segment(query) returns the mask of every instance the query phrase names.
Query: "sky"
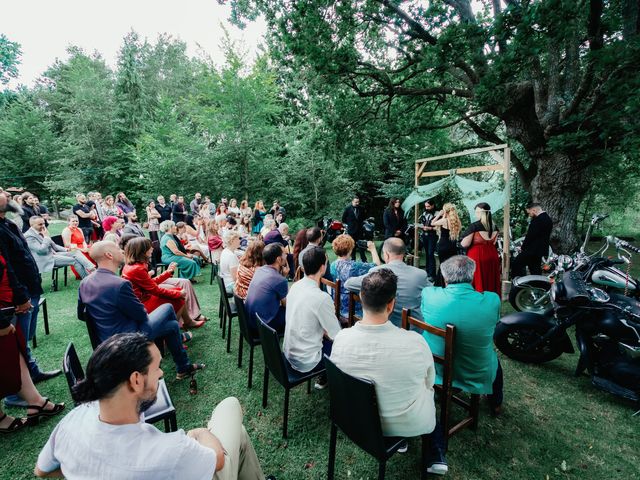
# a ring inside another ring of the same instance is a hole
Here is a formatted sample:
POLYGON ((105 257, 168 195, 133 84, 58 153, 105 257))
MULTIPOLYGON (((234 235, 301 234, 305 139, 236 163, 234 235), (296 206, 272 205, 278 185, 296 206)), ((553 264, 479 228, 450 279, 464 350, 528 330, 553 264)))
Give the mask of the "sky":
POLYGON ((32 86, 36 79, 58 58, 62 60, 67 58, 66 50, 69 45, 76 45, 84 49, 87 53, 100 52, 110 66, 115 67, 117 60, 117 54, 124 36, 133 29, 153 44, 159 33, 167 33, 186 42, 189 55, 196 55, 200 48, 218 64, 224 61, 220 46, 223 35, 221 24, 225 26, 234 40, 241 41, 251 60, 266 31, 265 21, 257 21, 240 30, 228 22, 230 7, 218 5, 217 0, 10 0, 3 3, 0 18, 0 32, 21 45, 22 55, 18 79, 8 84, 11 89, 20 84, 32 86))

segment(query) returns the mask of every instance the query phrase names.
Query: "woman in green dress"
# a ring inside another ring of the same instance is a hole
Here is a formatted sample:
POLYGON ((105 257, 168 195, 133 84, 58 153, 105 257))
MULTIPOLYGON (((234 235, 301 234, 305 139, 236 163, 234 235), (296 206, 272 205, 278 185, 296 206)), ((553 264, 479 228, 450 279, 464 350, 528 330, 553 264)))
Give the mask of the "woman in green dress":
POLYGON ((179 277, 189 279, 193 283, 197 282, 192 278, 200 274, 200 265, 194 255, 187 253, 177 235, 177 228, 175 222, 167 220, 160 224, 160 231, 165 232, 160 240, 161 254, 161 258, 162 262, 168 265, 174 262, 178 264, 179 277))

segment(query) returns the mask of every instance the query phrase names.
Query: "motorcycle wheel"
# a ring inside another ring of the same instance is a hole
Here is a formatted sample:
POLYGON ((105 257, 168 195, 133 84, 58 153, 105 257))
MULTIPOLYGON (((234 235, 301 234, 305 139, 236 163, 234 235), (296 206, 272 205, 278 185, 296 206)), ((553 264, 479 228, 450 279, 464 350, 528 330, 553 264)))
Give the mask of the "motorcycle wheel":
POLYGON ((547 297, 546 301, 537 305, 535 302, 542 296, 548 293, 551 285, 545 282, 533 282, 529 284, 520 286, 512 286, 512 287, 509 293, 509 302, 516 311, 530 312, 540 314, 544 313, 549 306, 551 301, 549 297, 547 297))
POLYGON ((560 356, 563 352, 563 348, 559 343, 548 340, 532 350, 527 349, 527 346, 540 339, 546 332, 548 328, 543 325, 538 326, 526 325, 507 325, 499 322, 494 335, 494 340, 497 348, 503 353, 510 358, 521 362, 537 364, 548 362, 560 356))

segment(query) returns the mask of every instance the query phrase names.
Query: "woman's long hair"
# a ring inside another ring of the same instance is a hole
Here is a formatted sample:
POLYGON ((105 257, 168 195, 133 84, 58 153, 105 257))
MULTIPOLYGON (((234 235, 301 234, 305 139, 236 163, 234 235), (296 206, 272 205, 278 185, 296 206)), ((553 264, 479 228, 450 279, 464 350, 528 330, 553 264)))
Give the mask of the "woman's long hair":
POLYGON ((462 225, 456 208, 453 203, 445 203, 443 206, 443 210, 445 218, 447 218, 448 222, 449 231, 449 235, 452 240, 458 240, 461 230, 462 225))
POLYGON ((491 208, 489 204, 484 202, 476 204, 475 209, 481 209, 480 217, 480 221, 486 230, 490 235, 493 233, 494 229, 492 218, 491 208))

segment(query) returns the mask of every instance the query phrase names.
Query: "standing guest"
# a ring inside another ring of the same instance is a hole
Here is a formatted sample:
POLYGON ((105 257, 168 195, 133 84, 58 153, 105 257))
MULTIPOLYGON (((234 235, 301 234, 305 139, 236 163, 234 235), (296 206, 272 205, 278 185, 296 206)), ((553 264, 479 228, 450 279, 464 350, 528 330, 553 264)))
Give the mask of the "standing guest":
POLYGON ((179 272, 179 276, 190 280, 196 284, 194 277, 200 275, 200 265, 193 254, 187 252, 184 248, 180 240, 177 236, 177 229, 176 224, 172 221, 165 221, 160 224, 160 231, 165 233, 161 238, 160 243, 162 254, 161 258, 163 263, 168 265, 174 262, 178 264, 179 272))
POLYGON ((160 218, 161 220, 161 215, 157 209, 155 203, 152 199, 148 204, 146 208, 148 227, 149 231, 153 231, 157 232, 159 228, 160 218))
POLYGON ((238 217, 241 215, 241 211, 237 204, 237 199, 231 197, 229 206, 228 211, 238 217))
POLYGON ((242 200, 240 204, 240 211, 241 215, 245 216, 247 215, 251 217, 253 212, 252 213, 252 209, 249 207, 249 203, 248 200, 242 200))
POLYGON ((214 410, 207 428, 169 433, 164 433, 141 420, 141 414, 156 400, 159 380, 164 373, 160 367, 161 357, 159 349, 140 334, 121 334, 110 339, 93 352, 86 369, 86 377, 75 386, 72 393, 74 400, 80 404, 59 423, 38 457, 34 472, 39 477, 104 478, 124 480, 187 479, 265 479, 257 456, 242 422, 242 408, 236 398, 226 398, 214 410))
POLYGON ((436 227, 432 225, 436 212, 436 208, 435 201, 431 199, 424 203, 424 211, 419 218, 419 222, 421 225, 422 233, 421 237, 426 259, 426 271, 431 282, 434 282, 436 277, 436 266, 435 255, 438 238, 437 239, 436 227))
POLYGON ((210 221, 207 234, 207 243, 209 250, 211 253, 211 258, 214 263, 218 263, 220 259, 221 254, 224 247, 222 239, 219 234, 218 227, 215 221, 210 221))
POLYGON ((136 213, 136 209, 130 200, 126 196, 123 192, 119 192, 116 197, 116 205, 123 211, 125 223, 127 223, 132 215, 136 213))
POLYGON ((387 320, 394 309, 397 281, 394 273, 388 269, 381 269, 367 276, 363 281, 360 295, 364 313, 363 318, 352 327, 340 331, 334 340, 331 357, 336 366, 349 375, 370 381, 374 383, 383 436, 392 437, 410 437, 429 434, 428 473, 444 475, 448 469, 444 453, 445 444, 441 429, 436 422, 433 385, 435 377, 434 361, 429 347, 419 334, 396 327, 387 320))
POLYGON ((383 217, 384 230, 385 230, 384 236, 385 240, 389 238, 395 237, 403 239, 404 237, 404 233, 407 227, 407 222, 401 207, 401 202, 399 198, 391 198, 387 208, 384 212, 383 217))
POLYGON ((98 270, 83 280, 80 286, 78 298, 78 317, 85 320, 85 314, 89 314, 93 322, 100 344, 117 333, 142 332, 151 340, 164 337, 177 369, 177 379, 181 380, 190 376, 198 370, 204 368, 203 364, 191 363, 183 347, 183 341, 188 340, 181 333, 175 313, 171 305, 162 305, 154 310, 151 314, 147 314, 144 306, 135 295, 131 283, 127 280, 119 277, 117 273, 124 262, 124 255, 121 249, 111 242, 100 241, 92 246, 91 253, 98 263, 98 270))
MULTIPOLYGON (((323 367, 323 353, 330 357, 333 340, 340 331, 341 327, 335 314, 334 305, 330 295, 320 289, 320 279, 324 276, 327 262, 327 257, 323 248, 315 246, 306 251, 302 257, 305 273, 305 277, 293 284, 287 298, 285 331, 283 348, 285 356, 293 368, 298 371, 304 373, 323 367)), ((326 375, 322 374, 316 383, 314 388, 323 389, 326 385, 326 375)))
POLYGON ((237 279, 237 275, 239 264, 239 260, 236 252, 240 246, 240 236, 235 231, 228 231, 223 236, 224 248, 221 254, 219 275, 224 280, 226 289, 228 293, 232 293, 237 279))
POLYGON ((257 269, 249 286, 245 302, 249 325, 257 333, 257 315, 279 333, 283 333, 285 325, 285 314, 286 298, 288 291, 288 283, 286 279, 289 273, 286 257, 286 253, 280 244, 272 244, 264 247, 263 256, 265 265, 257 269))
POLYGON ((103 203, 102 196, 100 192, 95 191, 93 192, 89 192, 88 197, 89 201, 93 202, 95 206, 95 210, 97 215, 95 220, 101 223, 105 216, 103 207, 103 203))
POLYGON ((243 256, 240 258, 237 272, 237 276, 233 291, 237 295, 244 300, 246 298, 248 289, 256 270, 264 265, 263 253, 265 246, 263 242, 259 240, 253 240, 249 245, 243 256))
MULTIPOLYGON (((438 213, 431 223, 439 232, 440 236, 436 248, 440 265, 445 262, 448 258, 458 254, 458 240, 461 230, 461 223, 455 205, 451 203, 445 203, 441 212, 438 213)), ((443 286, 444 282, 440 271, 437 272, 436 285, 443 286)))
MULTIPOLYGON (((372 268, 368 274, 383 269, 389 269, 397 276, 397 290, 395 306, 392 314, 389 319, 397 327, 402 327, 402 308, 410 309, 413 316, 421 320, 420 309, 420 299, 423 289, 431 285, 424 270, 408 265, 404 263, 405 245, 401 238, 392 237, 384 241, 382 251, 385 264, 372 268)), ((359 294, 362 282, 366 275, 356 277, 352 277, 346 280, 343 288, 359 294)))
POLYGON ((273 205, 269 213, 273 216, 274 220, 275 220, 278 215, 281 214, 282 216, 282 221, 284 221, 286 217, 286 213, 285 208, 280 205, 278 200, 274 200, 273 205))
POLYGON ((199 192, 195 194, 194 198, 190 203, 190 212, 191 216, 194 216, 199 214, 200 206, 202 202, 202 198, 201 193, 199 193, 199 192))
MULTIPOLYGON (((360 205, 360 199, 356 196, 354 196, 350 205, 346 207, 342 215, 342 223, 347 225, 345 233, 349 235, 353 240, 355 245, 357 245, 357 241, 363 237, 363 221, 364 223, 366 213, 360 205)), ((367 260, 365 250, 361 248, 357 249, 360 253, 361 262, 366 262, 367 260)), ((351 253, 351 257, 355 262, 356 255, 354 247, 351 253)))
POLYGON ((72 251, 53 242, 46 229, 44 219, 39 216, 35 216, 30 219, 31 228, 25 232, 25 237, 38 266, 38 269, 41 274, 51 272, 54 268, 66 266, 73 266, 82 279, 95 270, 95 266, 78 250, 72 251))
POLYGON ((21 213, 22 223, 22 233, 26 232, 30 227, 29 219, 36 215, 34 208, 34 203, 32 194, 28 192, 24 192, 21 196, 22 214, 21 213))
POLYGON ((263 227, 263 223, 265 216, 267 213, 262 200, 258 200, 255 204, 253 212, 253 218, 252 220, 253 224, 253 228, 252 233, 256 235, 260 234, 263 227))
POLYGON ((512 264, 512 277, 525 276, 527 266, 531 275, 541 275, 541 271, 542 258, 549 255, 550 238, 553 226, 553 222, 549 216, 542 208, 540 204, 535 202, 531 202, 526 206, 526 211, 531 220, 520 253, 514 260, 512 264))
POLYGON ((103 210, 104 214, 103 222, 106 217, 111 216, 115 216, 113 217, 124 219, 124 213, 115 203, 113 196, 107 195, 104 200, 103 210))
POLYGON ((206 223, 208 223, 211 217, 211 204, 210 200, 208 196, 205 196, 205 198, 199 209, 199 214, 198 216, 205 220, 206 223))
POLYGON ((160 215, 159 220, 159 224, 167 220, 171 220, 172 207, 165 202, 165 198, 160 194, 157 198, 157 202, 155 205, 156 210, 160 215))
POLYGON ((172 206, 172 220, 174 223, 181 222, 187 223, 188 212, 184 203, 184 196, 179 196, 176 203, 172 206))
POLYGON ((118 244, 120 241, 122 235, 122 231, 124 227, 124 220, 113 216, 107 216, 103 221, 102 225, 105 232, 103 240, 118 244))
POLYGON ((169 203, 172 209, 173 209, 173 207, 177 202, 178 197, 177 194, 171 194, 170 197, 170 201, 169 203))
MULTIPOLYGON (((331 265, 331 274, 334 279, 340 280, 343 285, 349 278, 366 274, 377 265, 382 265, 377 251, 374 242, 370 241, 367 242, 367 247, 372 256, 374 263, 360 262, 353 260, 351 255, 355 245, 354 240, 348 234, 343 234, 336 237, 332 243, 333 250, 338 258, 331 265)), ((340 315, 346 318, 349 314, 348 310, 349 298, 349 293, 345 288, 340 292, 341 300, 340 315)), ((362 311, 359 303, 356 307, 356 313, 359 317, 362 311)))
MULTIPOLYGON (((31 341, 36 331, 40 297, 43 292, 37 264, 30 251, 27 242, 18 227, 13 222, 6 220, 6 213, 11 212, 19 213, 20 209, 19 205, 14 201, 10 201, 5 193, 0 193, 0 249, 9 269, 15 274, 15 282, 12 287, 21 302, 12 323, 18 326, 27 342, 31 341)), ((42 372, 32 354, 28 342, 25 346, 25 358, 29 372, 34 383, 50 379, 60 374, 60 370, 42 372)), ((12 398, 4 404, 15 405, 21 400, 17 398, 12 398)))
POLYGON ((467 248, 467 256, 475 261, 476 265, 473 281, 474 288, 479 292, 490 291, 500 295, 501 291, 501 285, 500 276, 501 268, 499 255, 496 246, 498 235, 498 231, 492 221, 492 217, 490 207, 487 203, 482 202, 475 206, 475 214, 477 221, 471 224, 462 236, 461 244, 463 248, 467 248))
MULTIPOLYGON (((457 255, 444 262, 441 266, 446 284, 446 288, 434 287, 425 288, 422 293, 422 314, 426 322, 438 328, 445 328, 448 323, 456 327, 456 333, 454 346, 455 356, 453 363, 453 387, 474 394, 487 394, 492 413, 497 414, 502 412, 503 390, 503 373, 494 348, 493 338, 496 325, 500 318, 500 297, 493 292, 480 293, 471 285, 477 265, 473 260, 463 255, 457 255)), ((444 356, 444 340, 425 331, 424 336, 434 354, 444 356)), ((437 376, 436 383, 442 384, 442 374, 441 365, 436 365, 437 376)))
POLYGON ((144 231, 142 227, 138 222, 138 218, 135 211, 129 216, 129 221, 124 227, 122 233, 125 234, 131 234, 135 235, 139 237, 144 237, 145 235, 144 231))
MULTIPOLYGON (((78 226, 79 222, 78 217, 74 215, 70 215, 68 219, 68 225, 63 230, 61 234, 64 247, 69 251, 75 254, 78 252, 84 256, 88 262, 94 263, 89 254, 89 249, 83 233, 78 226)), ((82 278, 80 271, 77 271, 72 265, 71 269, 75 276, 78 280, 82 278)))
POLYGON ((0 339, 0 396, 0 400, 10 395, 16 396, 30 406, 27 410, 27 418, 17 418, 7 415, 0 409, 0 434, 14 433, 28 425, 36 425, 41 418, 57 415, 63 411, 65 404, 55 404, 42 397, 36 388, 30 376, 26 361, 26 344, 20 327, 15 327, 11 322, 15 314, 21 314, 30 308, 29 300, 24 291, 17 286, 18 282, 13 272, 4 257, 0 245, 0 309, 0 339), (14 310, 6 312, 6 308, 14 310))
POLYGON ((93 212, 87 202, 86 198, 84 194, 79 194, 75 197, 78 203, 72 209, 74 215, 76 215, 78 219, 78 226, 83 233, 86 242, 90 244, 93 231, 93 226, 92 222, 96 217, 97 215, 94 210, 93 212))
POLYGON ((153 278, 149 274, 149 267, 153 252, 153 246, 149 239, 137 237, 130 240, 126 245, 124 250, 125 256, 125 265, 122 272, 122 278, 131 281, 134 293, 143 304, 147 313, 151 313, 161 305, 169 303, 185 328, 199 328, 206 322, 190 318, 186 292, 178 287, 164 283, 167 279, 171 278, 177 267, 177 263, 171 263, 165 272, 153 278))
POLYGON ((309 243, 307 235, 308 229, 302 229, 297 232, 294 240, 293 249, 294 272, 297 272, 299 267, 302 269, 301 264, 301 259, 300 254, 305 250, 309 243))

